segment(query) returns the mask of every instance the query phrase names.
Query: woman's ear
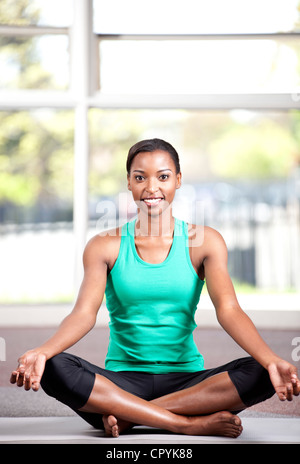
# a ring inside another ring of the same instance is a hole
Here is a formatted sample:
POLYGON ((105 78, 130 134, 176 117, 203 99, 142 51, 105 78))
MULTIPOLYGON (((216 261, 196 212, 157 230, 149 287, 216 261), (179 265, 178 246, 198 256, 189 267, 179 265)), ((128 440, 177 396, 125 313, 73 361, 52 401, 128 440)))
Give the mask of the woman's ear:
POLYGON ((130 181, 130 177, 128 173, 127 178, 128 186, 128 190, 131 191, 130 181))
POLYGON ((176 189, 179 189, 181 186, 182 175, 181 172, 177 174, 176 177, 177 178, 176 181, 176 189))

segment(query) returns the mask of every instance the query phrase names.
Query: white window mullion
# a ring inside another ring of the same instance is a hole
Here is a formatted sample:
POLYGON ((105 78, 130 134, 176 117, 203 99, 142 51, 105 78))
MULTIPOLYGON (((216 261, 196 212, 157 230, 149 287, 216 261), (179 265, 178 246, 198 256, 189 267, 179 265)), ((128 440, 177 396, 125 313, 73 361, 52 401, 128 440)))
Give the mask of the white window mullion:
POLYGON ((73 220, 75 247, 75 293, 78 289, 82 278, 82 253, 86 242, 88 222, 88 181, 89 159, 88 102, 90 91, 90 83, 91 43, 93 31, 92 24, 92 0, 74 0, 74 19, 71 36, 71 93, 75 101, 74 152, 74 191, 73 214, 73 220))

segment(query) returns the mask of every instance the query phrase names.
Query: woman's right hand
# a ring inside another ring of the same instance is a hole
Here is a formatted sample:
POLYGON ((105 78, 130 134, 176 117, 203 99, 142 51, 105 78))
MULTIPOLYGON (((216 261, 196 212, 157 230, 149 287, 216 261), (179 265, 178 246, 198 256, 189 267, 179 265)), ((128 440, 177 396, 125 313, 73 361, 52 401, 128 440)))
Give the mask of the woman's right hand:
POLYGON ((29 390, 32 388, 35 392, 39 389, 42 376, 44 371, 46 360, 46 355, 36 350, 30 350, 20 357, 18 361, 18 366, 16 370, 12 372, 10 380, 12 384, 16 384, 20 387, 24 386, 24 390, 29 390))

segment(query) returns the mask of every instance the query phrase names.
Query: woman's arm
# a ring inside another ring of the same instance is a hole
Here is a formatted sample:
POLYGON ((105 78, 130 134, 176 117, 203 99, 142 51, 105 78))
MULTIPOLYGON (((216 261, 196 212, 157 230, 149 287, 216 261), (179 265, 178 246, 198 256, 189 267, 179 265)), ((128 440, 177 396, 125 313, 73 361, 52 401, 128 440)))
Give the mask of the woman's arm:
POLYGON ((238 302, 227 268, 227 249, 224 241, 220 234, 212 229, 206 230, 205 242, 206 256, 204 260, 205 277, 209 294, 216 310, 217 319, 226 332, 247 352, 269 371, 270 377, 280 399, 291 399, 293 393, 297 395, 300 391, 300 383, 297 377, 297 369, 289 363, 283 360, 273 352, 260 336, 256 328, 251 320, 241 308, 238 302), (288 392, 292 389, 292 395, 288 392))
POLYGON ((89 332, 95 326, 97 314, 103 299, 106 284, 107 266, 104 255, 101 249, 101 237, 94 237, 87 245, 83 255, 84 275, 83 279, 76 302, 72 311, 62 322, 54 336, 37 349, 46 355, 47 359, 67 349, 73 345, 89 332))
POLYGON ((26 390, 33 389, 38 390, 46 361, 55 355, 67 349, 73 345, 83 337, 92 329, 95 324, 98 311, 102 302, 105 290, 107 271, 107 262, 105 254, 104 238, 97 236, 90 240, 85 249, 83 257, 84 273, 84 277, 80 289, 77 300, 71 313, 63 320, 55 334, 42 345, 26 352, 18 360, 20 366, 11 374, 11 383, 17 383, 18 386, 24 386, 26 390))

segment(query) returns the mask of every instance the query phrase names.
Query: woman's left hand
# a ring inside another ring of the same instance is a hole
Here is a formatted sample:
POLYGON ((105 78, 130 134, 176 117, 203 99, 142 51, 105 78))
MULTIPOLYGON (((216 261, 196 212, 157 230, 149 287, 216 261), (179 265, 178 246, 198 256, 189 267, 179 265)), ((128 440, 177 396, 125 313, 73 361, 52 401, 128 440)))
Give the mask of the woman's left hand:
POLYGON ((288 362, 282 359, 277 359, 269 364, 267 368, 270 376, 271 381, 278 396, 281 401, 286 401, 284 400, 292 401, 294 395, 298 396, 300 392, 300 381, 298 377, 297 368, 288 362))

